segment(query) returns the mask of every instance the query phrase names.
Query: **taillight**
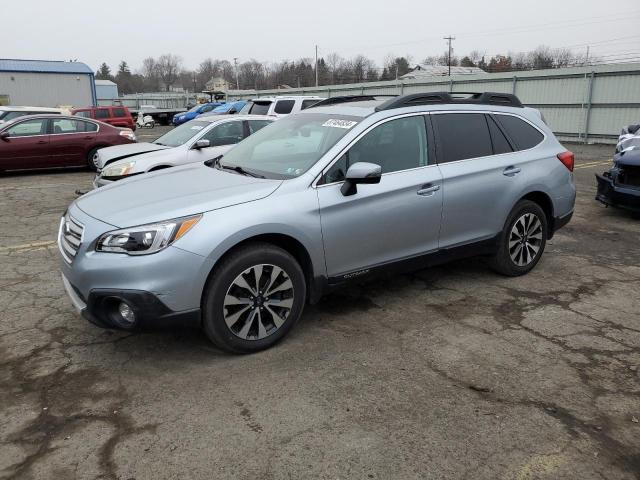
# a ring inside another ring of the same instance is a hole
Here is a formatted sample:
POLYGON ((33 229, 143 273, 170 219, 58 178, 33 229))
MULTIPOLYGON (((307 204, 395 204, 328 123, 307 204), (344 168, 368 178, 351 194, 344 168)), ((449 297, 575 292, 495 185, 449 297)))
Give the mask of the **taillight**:
POLYGON ((565 151, 557 155, 557 157, 570 172, 573 172, 574 168, 574 160, 575 158, 573 153, 569 151, 565 151))

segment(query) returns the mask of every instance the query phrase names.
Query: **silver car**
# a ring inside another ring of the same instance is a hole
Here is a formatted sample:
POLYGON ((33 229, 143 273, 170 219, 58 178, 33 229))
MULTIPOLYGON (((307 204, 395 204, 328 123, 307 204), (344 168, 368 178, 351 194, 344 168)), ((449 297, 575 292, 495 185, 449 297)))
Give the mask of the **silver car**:
POLYGON ((97 172, 93 184, 94 188, 102 187, 116 181, 136 175, 189 163, 205 161, 225 153, 237 143, 274 121, 275 117, 248 115, 220 115, 212 117, 202 117, 183 124, 171 130, 151 143, 140 143, 103 148, 97 151, 93 159, 97 172))
POLYGON ((515 96, 487 93, 459 99, 445 92, 395 97, 385 101, 368 98, 329 99, 302 113, 289 116, 257 132, 220 158, 141 176, 86 194, 71 204, 60 223, 59 241, 63 282, 73 303, 84 316, 98 325, 128 329, 171 320, 198 323, 214 343, 228 351, 245 353, 267 348, 283 338, 299 320, 306 302, 315 302, 326 292, 350 280, 359 280, 384 271, 413 270, 457 258, 483 254, 495 270, 510 277, 527 273, 540 261, 547 239, 570 220, 574 206, 573 155, 562 147, 535 109, 523 107, 515 96))

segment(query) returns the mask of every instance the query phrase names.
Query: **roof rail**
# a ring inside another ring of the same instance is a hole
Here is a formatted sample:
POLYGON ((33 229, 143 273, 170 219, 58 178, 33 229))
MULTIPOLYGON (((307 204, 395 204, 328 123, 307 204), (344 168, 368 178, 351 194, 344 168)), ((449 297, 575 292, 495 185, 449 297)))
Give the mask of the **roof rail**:
POLYGON ((398 108, 422 105, 443 104, 482 104, 497 105, 523 108, 523 105, 517 97, 513 94, 490 92, 429 92, 427 93, 420 93, 401 96, 391 99, 376 107, 375 111, 380 111, 398 108))
POLYGON ((344 103, 363 101, 371 101, 380 100, 388 98, 392 99, 396 97, 396 95, 346 95, 344 96, 338 96, 332 97, 322 100, 308 108, 313 108, 321 106, 326 106, 339 104, 344 103))

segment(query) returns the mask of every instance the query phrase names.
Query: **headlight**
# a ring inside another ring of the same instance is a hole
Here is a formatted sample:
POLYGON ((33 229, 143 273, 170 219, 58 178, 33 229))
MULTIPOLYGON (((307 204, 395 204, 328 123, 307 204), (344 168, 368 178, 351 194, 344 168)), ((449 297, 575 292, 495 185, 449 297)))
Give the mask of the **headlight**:
POLYGON ((102 177, 118 177, 127 176, 132 170, 136 163, 135 161, 119 164, 114 164, 106 167, 102 172, 102 177))
POLYGON ((95 250, 100 252, 123 253, 130 255, 143 255, 155 253, 169 246, 187 233, 200 219, 203 215, 196 215, 162 222, 117 230, 105 233, 98 240, 95 250))

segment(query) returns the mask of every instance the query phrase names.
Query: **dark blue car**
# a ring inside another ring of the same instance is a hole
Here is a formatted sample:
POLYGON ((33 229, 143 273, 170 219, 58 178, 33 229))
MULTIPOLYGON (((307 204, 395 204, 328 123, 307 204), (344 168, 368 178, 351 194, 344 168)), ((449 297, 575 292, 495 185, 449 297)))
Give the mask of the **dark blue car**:
POLYGON ((601 175, 596 174, 598 185, 596 200, 607 205, 623 208, 640 213, 640 148, 638 149, 631 149, 617 153, 614 157, 614 165, 609 171, 605 172, 601 175))
POLYGON ((221 102, 212 102, 210 103, 200 104, 195 106, 186 112, 174 115, 172 122, 176 126, 184 123, 188 121, 192 120, 201 114, 211 112, 215 108, 224 104, 221 102))

